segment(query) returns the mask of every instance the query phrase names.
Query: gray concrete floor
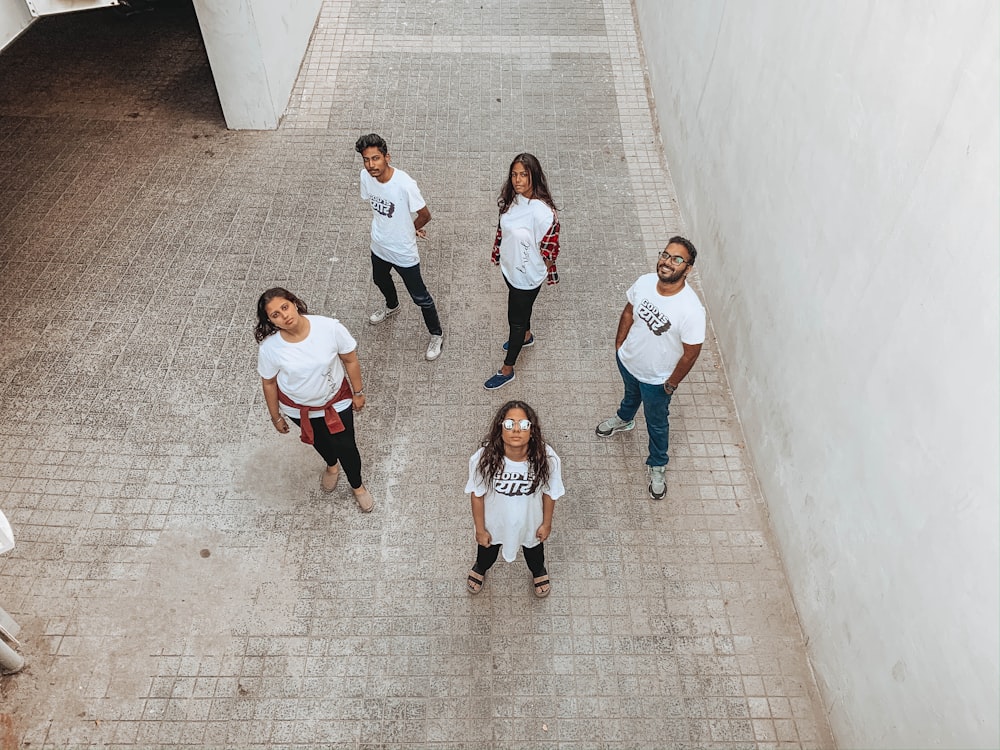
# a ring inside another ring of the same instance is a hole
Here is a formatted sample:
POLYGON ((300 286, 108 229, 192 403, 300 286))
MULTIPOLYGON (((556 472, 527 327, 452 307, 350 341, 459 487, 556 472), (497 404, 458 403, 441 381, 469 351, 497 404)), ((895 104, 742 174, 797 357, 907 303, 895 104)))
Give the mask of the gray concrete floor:
POLYGON ((104 11, 41 20, 0 57, 0 266, 7 318, 0 356, 0 505, 13 524, 19 546, 0 560, 0 601, 21 624, 26 670, 0 680, 0 746, 32 748, 242 747, 433 748, 831 747, 832 741, 714 339, 674 399, 668 500, 656 503, 645 494, 645 428, 600 441, 593 426, 613 412, 622 393, 611 344, 626 289, 681 223, 645 89, 639 46, 628 0, 327 1, 284 122, 277 132, 227 132, 192 10, 174 4, 124 20, 104 11), (366 479, 378 502, 372 515, 359 514, 344 483, 332 499, 318 492, 321 462, 307 446, 273 432, 262 403, 251 326, 256 296, 275 283, 294 289, 316 312, 340 318, 357 336, 370 404, 359 420, 366 479), (468 459, 496 406, 514 396, 532 402, 564 463, 567 486, 547 549, 554 594, 535 601, 524 566, 497 564, 481 596, 468 597, 462 584, 475 547, 464 484, 468 459), (488 259, 496 221, 495 198, 511 156, 523 149, 539 155, 563 212, 562 284, 541 293, 533 325, 539 344, 523 353, 514 384, 490 394, 480 384, 500 363, 505 331, 505 288, 488 259), (447 339, 439 362, 424 362, 425 330, 413 305, 380 329, 365 322, 381 300, 370 281, 367 244, 370 210, 358 199, 357 135, 373 130, 387 137, 396 164, 417 178, 434 216, 422 251, 424 275, 442 313, 447 339))

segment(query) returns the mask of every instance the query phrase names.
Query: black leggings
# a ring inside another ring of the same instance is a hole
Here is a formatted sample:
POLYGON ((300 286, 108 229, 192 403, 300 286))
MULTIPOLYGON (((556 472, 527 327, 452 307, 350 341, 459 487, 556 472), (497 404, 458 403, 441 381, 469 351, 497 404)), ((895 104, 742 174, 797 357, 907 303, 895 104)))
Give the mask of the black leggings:
POLYGON ((525 334, 530 328, 533 305, 541 289, 541 285, 534 289, 524 290, 513 287, 504 276, 509 291, 508 296, 508 322, 509 326, 508 349, 504 362, 508 366, 514 366, 523 346, 525 334))
MULTIPOLYGON (((495 564, 501 549, 501 545, 497 544, 487 547, 477 544, 477 557, 473 570, 482 576, 495 564)), ((538 545, 530 548, 522 546, 525 561, 532 574, 536 578, 547 574, 544 562, 544 545, 541 541, 538 545)))
MULTIPOLYGON (((349 406, 346 410, 337 412, 345 427, 344 431, 331 435, 323 417, 314 417, 310 419, 314 435, 314 448, 323 458, 329 466, 334 466, 339 461, 352 488, 356 489, 362 486, 361 460, 355 437, 353 409, 349 406)), ((291 418, 298 426, 300 422, 299 418, 291 418)))

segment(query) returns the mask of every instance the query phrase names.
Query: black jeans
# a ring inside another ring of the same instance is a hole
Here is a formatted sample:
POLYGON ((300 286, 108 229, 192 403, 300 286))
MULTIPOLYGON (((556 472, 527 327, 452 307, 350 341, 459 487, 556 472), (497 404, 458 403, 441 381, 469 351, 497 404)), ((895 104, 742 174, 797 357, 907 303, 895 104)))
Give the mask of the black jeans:
POLYGON ((419 263, 409 267, 401 267, 380 258, 372 252, 371 257, 374 283, 383 294, 387 308, 394 309, 399 306, 398 294, 389 271, 394 269, 402 280, 414 303, 421 308, 425 324, 431 335, 442 335, 442 330, 434 301, 427 289, 421 276, 419 263))
MULTIPOLYGON (((547 574, 544 562, 544 543, 540 543, 532 548, 521 546, 525 561, 532 574, 536 578, 547 574)), ((477 557, 473 570, 482 576, 495 564, 501 549, 501 545, 497 544, 486 547, 477 544, 477 557)))
MULTIPOLYGON (((314 448, 323 458, 329 466, 333 466, 339 462, 352 488, 356 489, 362 486, 361 458, 356 442, 353 412, 350 406, 346 410, 337 412, 343 423, 346 430, 331 435, 323 417, 314 417, 310 419, 314 435, 314 448)), ((299 426, 299 418, 291 418, 299 426)))
POLYGON ((513 367, 523 346, 525 334, 530 328, 533 305, 541 289, 541 285, 531 290, 524 290, 513 287, 504 276, 508 289, 508 321, 509 325, 508 350, 503 364, 513 367))

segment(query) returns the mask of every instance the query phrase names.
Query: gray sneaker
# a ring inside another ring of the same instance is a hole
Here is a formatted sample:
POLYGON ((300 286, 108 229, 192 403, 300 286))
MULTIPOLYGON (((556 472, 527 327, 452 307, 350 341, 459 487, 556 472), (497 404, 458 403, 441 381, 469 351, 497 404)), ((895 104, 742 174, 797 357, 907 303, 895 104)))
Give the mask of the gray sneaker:
POLYGON ((441 354, 443 342, 443 335, 431 335, 425 355, 426 360, 433 361, 437 359, 441 354))
POLYGON ((608 437, 617 432, 633 430, 635 424, 634 419, 627 422, 616 416, 602 422, 597 426, 595 431, 598 436, 604 437, 608 437))
POLYGON ((655 500, 659 500, 663 498, 666 492, 666 487, 665 474, 666 466, 649 466, 650 482, 648 489, 651 498, 655 500))
POLYGON ((394 308, 389 308, 385 307, 372 313, 369 318, 370 325, 377 325, 385 321, 389 317, 398 313, 402 305, 398 305, 394 308))

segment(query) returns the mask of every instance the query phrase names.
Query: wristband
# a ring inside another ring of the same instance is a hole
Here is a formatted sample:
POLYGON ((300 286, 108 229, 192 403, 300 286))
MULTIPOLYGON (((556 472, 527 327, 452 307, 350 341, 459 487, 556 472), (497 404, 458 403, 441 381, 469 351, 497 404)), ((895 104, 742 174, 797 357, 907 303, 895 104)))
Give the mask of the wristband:
POLYGON ((673 395, 676 390, 677 386, 673 385, 666 381, 663 385, 665 392, 669 395, 673 395))

